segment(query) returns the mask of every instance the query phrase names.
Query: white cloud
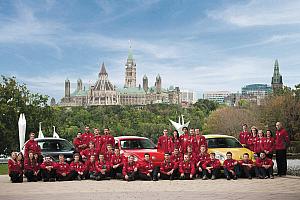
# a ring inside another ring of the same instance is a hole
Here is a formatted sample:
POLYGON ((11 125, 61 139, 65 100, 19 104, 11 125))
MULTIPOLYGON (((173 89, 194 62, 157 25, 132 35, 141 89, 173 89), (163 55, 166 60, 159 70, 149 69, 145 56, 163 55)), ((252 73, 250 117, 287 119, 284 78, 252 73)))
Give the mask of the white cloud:
POLYGON ((227 22, 241 27, 260 26, 282 25, 295 24, 300 24, 300 1, 292 1, 280 0, 276 1, 272 0, 263 0, 265 1, 257 0, 251 0, 250 2, 245 4, 241 3, 233 5, 230 5, 224 9, 219 9, 210 11, 206 14, 213 19, 222 20, 227 22))

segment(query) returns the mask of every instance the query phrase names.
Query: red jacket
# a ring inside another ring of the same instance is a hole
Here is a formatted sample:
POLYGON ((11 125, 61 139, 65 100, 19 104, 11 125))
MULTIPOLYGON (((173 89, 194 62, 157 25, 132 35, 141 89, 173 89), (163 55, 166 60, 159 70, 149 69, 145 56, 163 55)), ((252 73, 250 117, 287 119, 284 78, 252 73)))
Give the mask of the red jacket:
POLYGON ((256 166, 258 167, 262 167, 262 165, 269 165, 273 166, 274 163, 273 162, 271 159, 266 157, 265 159, 257 158, 256 161, 256 166))
POLYGON ((153 170, 154 168, 154 166, 151 160, 147 161, 145 160, 143 160, 138 163, 139 172, 144 174, 148 174, 149 172, 149 170, 153 170))
POLYGON ((189 173, 193 175, 195 174, 195 166, 193 162, 191 161, 186 161, 188 162, 182 161, 179 164, 179 172, 182 173, 189 173))
POLYGON ((269 151, 271 154, 274 149, 275 147, 275 139, 271 137, 270 138, 264 137, 263 142, 263 150, 269 151))
MULTIPOLYGON (((188 153, 189 155, 190 161, 195 164, 197 161, 197 155, 194 153, 188 153)), ((183 159, 182 160, 183 162, 183 159)))
POLYGON ((103 160, 103 161, 98 160, 100 161, 96 161, 96 170, 97 172, 101 172, 102 169, 106 169, 106 173, 108 173, 110 171, 111 167, 111 163, 107 161, 103 160))
POLYGON ((87 170, 90 172, 96 172, 97 171, 96 166, 96 161, 92 162, 89 160, 85 163, 86 167, 86 171, 87 170))
POLYGON ((169 152, 171 147, 170 146, 170 140, 172 139, 167 136, 161 136, 158 138, 157 147, 158 151, 165 152, 169 152))
POLYGON ((251 137, 251 133, 247 131, 245 132, 241 131, 243 132, 240 132, 239 136, 239 140, 241 144, 247 144, 248 139, 251 137))
POLYGON ((221 164, 219 160, 219 159, 210 160, 212 159, 210 158, 206 160, 202 166, 203 169, 206 169, 208 167, 213 167, 213 169, 217 169, 220 168, 221 164))
POLYGON ((104 154, 105 160, 111 162, 112 156, 114 155, 114 151, 108 152, 107 150, 104 154))
POLYGON ((125 158, 126 159, 124 155, 122 154, 118 155, 118 156, 115 154, 113 154, 111 158, 111 162, 113 166, 114 165, 120 164, 121 167, 123 167, 125 160, 126 162, 125 158))
POLYGON ((73 139, 73 143, 76 151, 80 153, 80 152, 84 150, 86 148, 80 147, 78 146, 85 144, 82 139, 83 138, 79 138, 77 137, 73 139))
POLYGON ((169 151, 172 152, 173 152, 175 148, 178 148, 180 152, 181 147, 181 143, 180 138, 178 138, 170 137, 169 142, 169 151))
POLYGON ((238 161, 241 166, 244 164, 252 164, 253 165, 254 164, 252 160, 249 159, 248 161, 242 160, 238 161))
POLYGON ((263 143, 264 137, 257 137, 255 142, 254 145, 254 152, 259 153, 263 151, 264 150, 263 145, 263 143))
POLYGON ((179 162, 181 162, 183 159, 183 157, 181 153, 177 154, 179 155, 172 154, 170 157, 171 161, 177 164, 178 166, 179 162))
POLYGON ((54 170, 56 167, 56 163, 52 161, 49 162, 45 161, 40 165, 41 170, 42 169, 46 169, 47 166, 52 166, 54 170))
POLYGON ((37 161, 34 159, 32 161, 28 158, 29 159, 25 159, 24 162, 24 170, 27 171, 32 171, 37 172, 40 168, 40 167, 37 161))
POLYGON ((79 161, 79 162, 72 161, 70 165, 71 169, 76 171, 77 172, 84 172, 86 169, 86 165, 79 161))
POLYGON ((235 162, 238 162, 236 160, 232 159, 226 159, 223 164, 224 165, 222 166, 228 170, 234 170, 235 162))
POLYGON ((254 146, 256 145, 257 137, 252 137, 252 136, 248 138, 247 143, 247 147, 252 151, 254 151, 254 146))
POLYGON ((17 161, 10 159, 8 161, 8 173, 10 174, 12 172, 16 172, 22 174, 23 172, 21 163, 17 161))
POLYGON ((288 146, 290 142, 289 135, 285 129, 280 129, 282 130, 278 130, 276 131, 275 144, 275 149, 278 150, 282 150, 287 149, 288 146))
POLYGON ((94 135, 93 134, 89 132, 86 132, 81 135, 84 145, 85 143, 88 147, 89 146, 89 142, 92 141, 93 141, 94 135))
POLYGON ((98 136, 94 136, 92 140, 94 142, 96 150, 97 149, 100 153, 102 145, 102 140, 100 135, 96 135, 98 136))
POLYGON ((199 152, 199 148, 196 137, 194 136, 190 136, 190 144, 192 147, 193 152, 196 152, 194 153, 199 152))
POLYGON ((178 168, 178 165, 174 162, 170 160, 169 162, 163 161, 160 166, 160 173, 166 174, 172 170, 173 168, 174 170, 178 168))
POLYGON ((56 173, 60 175, 62 175, 64 173, 69 174, 71 172, 71 168, 69 164, 65 162, 61 163, 62 162, 58 162, 57 164, 56 162, 56 173))
POLYGON ((107 150, 107 145, 110 144, 111 144, 113 148, 115 145, 115 140, 113 136, 111 135, 102 135, 101 138, 101 144, 102 142, 101 149, 101 153, 105 153, 107 150))
POLYGON ((124 176, 128 174, 129 173, 133 173, 135 168, 138 168, 138 165, 134 160, 133 163, 125 162, 123 168, 122 173, 124 176))
POLYGON ((196 165, 197 167, 201 167, 202 169, 202 165, 203 165, 205 161, 209 159, 209 155, 210 154, 206 153, 201 154, 201 153, 197 156, 196 165))
POLYGON ((97 149, 93 148, 93 149, 88 148, 80 152, 81 156, 83 156, 87 158, 89 160, 92 154, 93 155, 95 156, 95 160, 99 159, 98 158, 99 152, 97 149))
POLYGON ((183 134, 180 136, 181 146, 181 152, 184 153, 186 152, 187 146, 191 145, 190 136, 189 134, 183 134))
POLYGON ((206 149, 208 146, 206 140, 206 138, 202 135, 197 135, 195 136, 198 148, 194 150, 196 153, 200 153, 200 147, 203 145, 205 145, 206 149))
POLYGON ((24 156, 25 158, 28 157, 29 151, 31 151, 35 154, 36 153, 40 155, 41 155, 41 150, 40 146, 39 146, 37 141, 31 140, 29 140, 25 143, 24 148, 24 156))

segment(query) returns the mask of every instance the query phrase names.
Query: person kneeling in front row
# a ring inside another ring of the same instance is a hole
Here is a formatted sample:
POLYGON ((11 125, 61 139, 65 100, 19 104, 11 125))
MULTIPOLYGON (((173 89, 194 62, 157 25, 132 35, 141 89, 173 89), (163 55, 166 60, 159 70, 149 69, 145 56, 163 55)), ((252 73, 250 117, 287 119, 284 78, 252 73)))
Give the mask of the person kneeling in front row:
POLYGON ((265 152, 261 152, 260 155, 260 157, 256 159, 256 173, 258 174, 259 178, 264 179, 268 178, 268 177, 272 179, 274 178, 273 173, 273 162, 270 158, 266 157, 266 153, 265 152))
POLYGON ((181 180, 189 180, 193 179, 193 177, 195 173, 196 169, 195 171, 195 163, 191 161, 189 156, 188 154, 184 154, 184 160, 179 163, 179 167, 180 177, 181 180))
POLYGON ((122 172, 124 179, 124 180, 129 181, 133 181, 137 179, 138 177, 138 164, 134 161, 134 157, 135 156, 131 155, 128 157, 128 161, 125 161, 124 164, 122 172))
POLYGON ((224 174, 227 180, 231 180, 229 179, 233 178, 233 180, 236 180, 238 175, 239 175, 239 166, 237 161, 233 159, 232 158, 232 154, 231 152, 227 152, 226 155, 227 159, 225 160, 223 165, 224 169, 224 174))
POLYGON ((216 179, 218 176, 220 169, 221 164, 219 160, 215 158, 215 153, 211 152, 213 153, 210 153, 210 158, 206 161, 204 163, 202 167, 204 171, 202 172, 204 173, 203 180, 206 180, 211 177, 212 180, 216 179))

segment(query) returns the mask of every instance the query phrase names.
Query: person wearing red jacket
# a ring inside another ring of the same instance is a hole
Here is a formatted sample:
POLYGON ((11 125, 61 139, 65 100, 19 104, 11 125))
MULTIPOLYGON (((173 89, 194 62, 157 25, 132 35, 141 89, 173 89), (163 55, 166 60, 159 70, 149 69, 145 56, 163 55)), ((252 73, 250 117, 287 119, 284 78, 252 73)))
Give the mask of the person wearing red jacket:
POLYGON ((65 155, 61 154, 59 156, 59 161, 60 162, 56 163, 56 176, 58 181, 70 181, 74 180, 77 176, 77 174, 74 169, 71 168, 69 164, 65 162, 64 156, 65 155))
POLYGON ((225 160, 223 164, 224 170, 224 174, 227 180, 231 180, 229 179, 233 178, 233 180, 237 180, 237 178, 239 174, 239 169, 238 162, 236 160, 232 159, 232 154, 231 152, 227 152, 226 155, 227 159, 225 160))
POLYGON ((24 148, 24 157, 28 158, 29 151, 31 151, 35 154, 36 153, 40 155, 41 155, 41 149, 39 145, 38 146, 38 142, 34 140, 35 138, 35 133, 33 132, 32 131, 29 135, 29 140, 25 143, 24 148))
POLYGON ((249 155, 248 153, 244 153, 243 155, 243 159, 239 161, 239 163, 241 167, 241 177, 246 177, 244 178, 252 179, 252 174, 254 174, 254 165, 253 161, 249 159, 249 155))
POLYGON ((254 152, 258 155, 260 155, 260 152, 264 151, 263 150, 263 146, 264 134, 262 130, 258 130, 258 132, 255 144, 254 145, 254 152))
POLYGON ((161 136, 158 138, 157 147, 158 151, 163 152, 169 152, 170 150, 170 143, 171 137, 170 139, 168 135, 168 131, 169 130, 165 129, 163 131, 163 136, 161 136))
POLYGON ((178 131, 176 130, 173 131, 173 135, 174 136, 170 137, 169 142, 169 152, 172 153, 176 148, 180 150, 181 148, 181 143, 178 131))
POLYGON ((37 182, 38 180, 38 175, 40 170, 39 165, 37 161, 34 157, 34 155, 32 151, 29 151, 29 153, 28 158, 25 158, 24 163, 24 173, 27 178, 27 181, 30 182, 37 182))
POLYGON ((198 151, 199 152, 198 148, 199 150, 199 148, 196 138, 195 134, 195 130, 196 129, 192 128, 190 130, 190 144, 187 146, 192 146, 193 152, 196 153, 198 151))
POLYGON ((107 147, 107 149, 105 153, 104 154, 105 160, 111 162, 111 159, 114 154, 114 152, 113 148, 111 144, 108 144, 107 147))
POLYGON ((11 182, 14 183, 22 183, 23 181, 23 171, 21 167, 21 165, 17 160, 17 154, 16 152, 12 152, 11 154, 11 158, 8 161, 8 173, 11 179, 11 182))
POLYGON ((177 164, 178 166, 179 164, 183 159, 183 157, 180 152, 178 148, 175 148, 173 152, 170 157, 171 161, 177 164))
POLYGON ((124 162, 124 164, 123 168, 122 173, 124 177, 124 180, 129 181, 133 181, 137 179, 138 179, 138 164, 134 161, 134 157, 133 155, 129 155, 128 160, 127 162, 124 162))
POLYGON ((110 179, 109 174, 110 176, 111 163, 109 161, 105 160, 105 158, 103 154, 99 154, 99 159, 100 160, 96 161, 96 172, 97 170, 96 179, 97 181, 104 180, 108 180, 110 179))
POLYGON ((34 155, 34 157, 37 162, 37 167, 39 170, 37 175, 38 181, 41 181, 42 179, 41 165, 43 161, 43 157, 42 159, 36 152, 34 155))
POLYGON ((205 146, 207 150, 208 145, 207 147, 207 142, 205 137, 204 137, 200 131, 200 129, 198 128, 196 129, 195 130, 195 134, 196 134, 195 136, 197 144, 197 149, 194 149, 195 153, 199 154, 200 153, 200 149, 202 145, 206 145, 205 146))
MULTIPOLYGON (((257 137, 257 133, 258 131, 256 127, 254 125, 253 127, 252 125, 251 130, 252 135, 248 138, 247 143, 247 148, 251 150, 252 151, 254 151, 254 146, 256 145, 257 137)), ((257 156, 259 156, 258 154, 257 156)))
POLYGON ((122 171, 125 159, 126 159, 123 154, 120 154, 120 149, 118 148, 117 147, 114 151, 114 153, 111 158, 111 165, 112 163, 111 172, 111 176, 112 178, 116 178, 118 179, 122 178, 122 171))
POLYGON ((110 144, 114 149, 115 145, 115 140, 113 136, 109 134, 111 133, 110 132, 109 128, 105 128, 104 131, 104 135, 101 136, 101 141, 102 145, 101 146, 101 150, 100 152, 104 154, 107 150, 107 145, 110 144))
POLYGON ((244 129, 240 132, 239 136, 239 140, 241 144, 246 145, 247 145, 247 142, 250 137, 251 137, 251 133, 249 131, 248 133, 248 128, 247 124, 243 124, 242 129, 244 129))
POLYGON ((160 173, 158 175, 159 178, 165 180, 173 180, 177 178, 178 178, 178 165, 170 159, 170 153, 166 152, 164 155, 164 161, 161 163, 160 168, 160 173))
POLYGON ((276 156, 276 160, 278 172, 278 176, 285 176, 287 171, 287 163, 286 152, 288 147, 290 143, 289 135, 288 133, 283 127, 281 123, 282 122, 277 122, 276 125, 276 131, 275 144, 276 156))
POLYGON ((268 177, 272 179, 274 178, 273 173, 273 161, 269 158, 266 157, 266 153, 265 152, 261 152, 260 155, 260 157, 256 159, 256 172, 259 176, 259 178, 263 179, 267 179, 268 177))
POLYGON ((78 132, 77 135, 73 140, 73 144, 75 148, 75 152, 79 153, 85 149, 86 149, 87 145, 87 143, 86 145, 83 141, 81 132, 78 132))
POLYGON ((81 162, 80 159, 80 154, 76 153, 75 153, 73 157, 75 159, 71 162, 70 166, 72 171, 73 170, 74 170, 76 174, 77 180, 79 180, 79 181, 86 178, 87 174, 86 165, 81 162))
POLYGON ((188 145, 190 146, 187 146, 187 149, 186 154, 189 156, 189 160, 194 164, 196 164, 197 160, 197 155, 193 152, 193 148, 192 145, 188 145))
POLYGON ((90 128, 91 127, 87 126, 85 128, 85 132, 82 134, 82 138, 84 145, 85 143, 87 148, 88 146, 90 141, 93 141, 94 136, 93 133, 90 132, 90 128))
POLYGON ((180 178, 182 180, 192 180, 194 175, 195 175, 195 166, 194 161, 193 163, 190 159, 190 157, 187 152, 186 154, 184 154, 183 162, 182 160, 179 164, 179 168, 180 178))
POLYGON ((275 140, 272 136, 272 134, 271 130, 267 130, 266 133, 266 135, 263 140, 263 151, 266 153, 267 157, 272 159, 273 155, 273 153, 275 146, 275 140))
POLYGON ((207 153, 207 149, 205 145, 206 144, 202 145, 201 144, 200 151, 200 152, 196 158, 196 177, 203 177, 203 168, 202 166, 207 159, 209 159, 209 154, 207 153))
POLYGON ((187 127, 183 127, 182 130, 184 133, 180 136, 181 146, 181 153, 185 154, 184 153, 186 152, 187 146, 191 144, 189 132, 187 127))
POLYGON ((221 165, 220 161, 219 160, 215 158, 215 153, 213 152, 210 153, 210 158, 204 162, 204 164, 202 166, 204 175, 202 179, 205 180, 207 180, 210 176, 212 180, 216 179, 218 177, 221 165))
POLYGON ((95 128, 94 129, 94 136, 92 140, 94 142, 96 150, 97 149, 100 153, 102 145, 102 141, 99 129, 95 128))
POLYGON ((85 162, 87 172, 88 172, 86 177, 90 179, 95 180, 96 178, 97 169, 96 168, 96 160, 95 155, 91 155, 89 160, 85 162))
POLYGON ((55 162, 53 162, 51 158, 49 157, 51 156, 46 155, 44 159, 44 162, 41 164, 42 178, 44 182, 48 182, 49 181, 54 182, 56 179, 56 166, 55 162))
POLYGON ((95 158, 98 158, 99 152, 95 147, 94 143, 95 142, 91 141, 89 143, 89 148, 85 149, 86 150, 81 151, 80 155, 82 156, 82 160, 85 161, 89 160, 92 154, 93 156, 94 154, 95 158))
POLYGON ((146 153, 144 155, 144 159, 138 163, 139 173, 139 177, 141 180, 150 181, 150 180, 157 181, 158 179, 158 171, 157 167, 154 167, 153 163, 150 158, 150 154, 146 153))

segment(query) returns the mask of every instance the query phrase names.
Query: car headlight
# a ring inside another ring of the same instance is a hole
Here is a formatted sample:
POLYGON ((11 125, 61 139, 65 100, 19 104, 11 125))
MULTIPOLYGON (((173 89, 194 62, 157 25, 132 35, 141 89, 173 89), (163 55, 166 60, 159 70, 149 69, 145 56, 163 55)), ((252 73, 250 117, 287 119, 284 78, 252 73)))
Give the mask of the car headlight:
POLYGON ((69 162, 73 159, 70 158, 65 159, 69 162))
POLYGON ((215 158, 221 160, 219 161, 224 161, 225 160, 225 156, 219 153, 215 153, 215 158))

